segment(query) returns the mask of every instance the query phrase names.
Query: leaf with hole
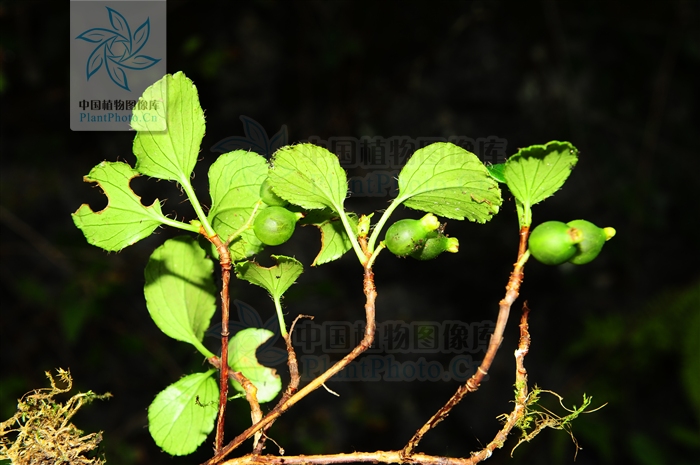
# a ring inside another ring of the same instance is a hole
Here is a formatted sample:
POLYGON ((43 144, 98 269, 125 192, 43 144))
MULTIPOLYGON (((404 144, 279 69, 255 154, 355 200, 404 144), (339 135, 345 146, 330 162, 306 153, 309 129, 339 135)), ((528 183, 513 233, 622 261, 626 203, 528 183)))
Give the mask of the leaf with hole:
POLYGON ((108 198, 108 206, 100 212, 93 212, 89 205, 84 204, 72 215, 75 225, 82 230, 89 243, 109 251, 118 251, 150 235, 160 224, 173 222, 162 214, 159 200, 155 200, 151 206, 144 206, 137 195, 130 188, 130 181, 140 174, 125 163, 119 162, 103 162, 93 168, 88 175, 84 177, 84 181, 98 183, 108 198))
POLYGON ((270 267, 264 267, 253 261, 248 261, 237 263, 235 267, 236 276, 239 278, 266 289, 275 300, 280 299, 286 290, 292 285, 303 271, 303 265, 297 260, 291 257, 275 255, 271 255, 271 258, 277 262, 277 265, 270 267))
MULTIPOLYGON (((261 328, 247 328, 235 334, 229 343, 229 365, 233 370, 241 372, 246 378, 254 384, 257 389, 256 397, 259 403, 264 403, 273 400, 282 389, 281 379, 274 369, 262 365, 257 361, 256 350, 275 334, 271 331, 261 328)), ((234 380, 233 385, 238 392, 245 393, 244 388, 234 380)))
MULTIPOLYGON (((321 248, 314 260, 311 266, 316 266, 336 260, 341 257, 352 248, 352 243, 345 229, 339 216, 330 209, 312 210, 299 222, 302 226, 312 225, 318 228, 321 233, 321 248)), ((357 234, 358 220, 357 214, 351 213, 347 214, 352 228, 357 234)))

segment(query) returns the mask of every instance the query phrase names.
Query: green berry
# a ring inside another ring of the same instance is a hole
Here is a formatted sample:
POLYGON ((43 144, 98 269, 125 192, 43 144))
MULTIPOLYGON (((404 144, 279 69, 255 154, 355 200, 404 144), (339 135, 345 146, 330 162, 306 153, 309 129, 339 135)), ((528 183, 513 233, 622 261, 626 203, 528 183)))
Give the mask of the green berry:
POLYGON ((272 190, 269 178, 266 178, 262 184, 260 190, 260 196, 264 203, 271 206, 285 206, 289 202, 280 197, 272 190))
POLYGON ((614 228, 600 228, 588 221, 579 219, 567 223, 567 225, 581 231, 583 239, 576 245, 576 253, 568 261, 573 264, 580 265, 588 263, 597 257, 606 242, 616 234, 614 228))
POLYGON ((449 237, 446 236, 440 232, 434 231, 427 236, 424 246, 410 254, 410 256, 421 261, 430 260, 435 258, 442 253, 446 251, 452 253, 456 253, 459 248, 459 242, 457 238, 449 237))
POLYGON ((434 215, 429 213, 419 220, 411 219, 405 219, 397 221, 388 228, 384 242, 386 246, 391 252, 400 257, 404 257, 422 248, 426 241, 429 234, 437 229, 440 225, 439 220, 434 215))
POLYGON ((279 245, 287 241, 294 233, 296 223, 303 215, 299 213, 294 213, 280 206, 270 206, 259 212, 254 221, 253 228, 255 235, 262 243, 272 246, 279 245))
POLYGON ((582 240, 582 233, 575 228, 569 226, 563 222, 555 221, 549 221, 536 226, 529 237, 529 249, 532 256, 542 263, 549 265, 559 265, 571 259, 577 252, 576 244, 582 240))

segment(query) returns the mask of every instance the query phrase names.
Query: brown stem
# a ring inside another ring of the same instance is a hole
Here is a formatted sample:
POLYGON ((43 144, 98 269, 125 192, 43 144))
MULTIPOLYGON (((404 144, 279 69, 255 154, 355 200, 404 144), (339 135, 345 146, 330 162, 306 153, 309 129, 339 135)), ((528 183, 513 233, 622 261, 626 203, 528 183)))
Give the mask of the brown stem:
POLYGON ((490 457, 495 449, 502 447, 508 435, 525 413, 528 389, 527 384, 527 372, 524 366, 524 359, 529 350, 530 340, 527 322, 529 311, 525 303, 520 323, 520 333, 519 348, 515 351, 516 365, 516 384, 518 391, 516 398, 516 404, 513 410, 507 417, 504 425, 488 445, 468 458, 452 458, 440 456, 432 456, 420 453, 413 454, 408 459, 403 455, 403 451, 391 451, 359 452, 342 454, 299 456, 286 456, 260 455, 250 454, 223 462, 221 465, 245 465, 252 464, 289 465, 355 463, 410 463, 426 465, 474 465, 490 457))
POLYGON ((218 235, 208 238, 210 242, 215 245, 219 254, 222 277, 221 300, 222 319, 221 336, 221 361, 224 361, 220 365, 220 392, 215 441, 215 449, 216 453, 220 452, 223 446, 225 415, 229 385, 228 381, 229 375, 228 355, 229 333, 229 289, 230 273, 232 264, 228 248, 221 240, 218 235))
MULTIPOLYGON (((246 394, 246 399, 251 407, 251 416, 252 424, 255 424, 261 420, 263 416, 257 398, 257 389, 255 385, 244 376, 241 372, 234 371, 229 373, 231 373, 231 377, 237 381, 243 388, 246 394)), ((255 442, 256 446, 260 439, 260 435, 256 435, 255 442)))
POLYGON ((366 326, 363 340, 350 353, 293 395, 282 405, 278 405, 271 411, 258 423, 250 427, 235 438, 203 465, 213 465, 219 463, 222 459, 246 440, 262 429, 272 423, 280 416, 299 401, 315 390, 322 386, 327 380, 339 372, 370 347, 373 342, 376 328, 375 315, 376 289, 374 283, 374 273, 369 267, 364 268, 364 282, 363 287, 366 298, 365 308, 366 316, 366 326))
POLYGON ((407 461, 411 458, 417 445, 426 433, 447 417, 452 408, 460 402, 468 392, 474 392, 478 389, 483 378, 487 375, 502 341, 511 306, 518 296, 520 287, 523 277, 523 269, 526 259, 527 241, 529 234, 529 227, 525 226, 520 229, 519 235, 520 239, 518 253, 518 259, 510 276, 506 289, 505 297, 499 302, 499 311, 495 328, 490 341, 485 357, 475 373, 465 384, 460 386, 453 396, 420 428, 408 442, 401 452, 403 459, 407 461))
MULTIPOLYGON (((299 314, 294 320, 290 328, 289 332, 285 337, 286 348, 288 353, 288 360, 287 362, 290 373, 290 381, 280 400, 275 408, 281 408, 288 400, 296 392, 300 382, 300 378, 298 368, 298 364, 295 352, 292 343, 292 334, 295 326, 298 320, 305 317, 313 320, 313 316, 299 314)), ((265 434, 270 428, 274 422, 274 421, 268 424, 263 430, 262 440, 257 443, 253 452, 255 454, 259 454, 262 452, 266 438, 265 434)))
MULTIPOLYGON (((228 375, 229 379, 238 382, 243 387, 246 397, 251 409, 251 416, 253 425, 262 419, 262 412, 257 399, 257 387, 241 372, 229 370, 228 375)), ((208 362, 217 369, 221 369, 221 359, 215 356, 208 359, 208 362)))

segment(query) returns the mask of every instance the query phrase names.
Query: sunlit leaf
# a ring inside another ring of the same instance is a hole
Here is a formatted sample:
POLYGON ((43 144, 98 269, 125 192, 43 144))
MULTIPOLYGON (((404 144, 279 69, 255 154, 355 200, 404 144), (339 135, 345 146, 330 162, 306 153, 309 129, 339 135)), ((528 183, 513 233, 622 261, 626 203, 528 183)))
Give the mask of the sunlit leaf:
MULTIPOLYGON (((257 361, 256 350, 275 334, 264 328, 247 328, 238 332, 229 342, 229 364, 232 369, 240 372, 250 381, 254 384, 257 389, 256 397, 259 403, 264 403, 273 400, 282 389, 281 378, 276 374, 276 370, 262 365, 257 361)), ((241 393, 245 392, 242 386, 234 380, 233 387, 241 393)))
POLYGON ((118 162, 102 162, 91 170, 84 180, 98 183, 108 198, 108 206, 100 212, 94 212, 87 204, 83 204, 72 216, 76 226, 82 230, 89 243, 109 251, 118 251, 150 235, 159 226, 168 220, 162 213, 159 200, 155 200, 151 206, 144 206, 137 195, 130 188, 130 180, 140 175, 126 163, 118 162))
POLYGON ((497 183, 490 175, 483 163, 472 153, 451 143, 438 142, 429 145, 415 152, 401 171, 398 178, 399 192, 396 201, 408 207, 448 218, 460 220, 466 219, 481 223, 488 221, 497 213, 502 202, 500 190, 497 183))
POLYGON ((180 71, 174 75, 167 75, 146 89, 138 102, 147 108, 138 107, 133 110, 132 128, 138 131, 133 144, 133 151, 137 158, 136 170, 145 175, 162 179, 173 180, 183 183, 188 182, 196 163, 205 129, 205 123, 203 111, 200 105, 197 90, 192 81, 180 71))
POLYGON ((249 261, 241 262, 236 264, 235 271, 238 278, 242 279, 266 289, 274 299, 279 299, 303 271, 303 265, 297 260, 293 258, 284 256, 270 255, 278 264, 268 268, 262 266, 255 262, 249 261))
MULTIPOLYGON (((211 167, 209 173, 210 192, 212 199, 212 206, 209 212, 208 218, 217 234, 225 240, 247 222, 253 212, 256 204, 260 201, 260 186, 266 178, 269 167, 266 160, 261 156, 255 153, 242 150, 238 150, 221 155, 211 167)), ((233 261, 241 260, 261 251, 264 247, 251 228, 246 230, 229 245, 233 261)))
MULTIPOLYGON (((311 210, 300 222, 301 225, 313 225, 319 229, 321 233, 321 249, 311 265, 316 266, 333 261, 341 257, 352 248, 352 244, 342 223, 338 215, 329 209, 322 210, 311 210)), ((348 217, 353 228, 357 231, 358 217, 354 214, 349 212, 348 217)))
POLYGON ((552 195, 561 187, 568 177, 578 160, 578 150, 568 142, 553 141, 543 145, 535 145, 521 149, 506 161, 504 173, 507 185, 515 197, 523 203, 532 206, 552 195))
POLYGON ((213 277, 213 262, 205 256, 205 252, 197 243, 195 239, 188 236, 180 236, 167 241, 153 252, 146 267, 144 291, 148 310, 156 325, 167 335, 175 339, 192 344, 203 354, 208 357, 214 356, 200 343, 216 309, 215 288, 213 277))
POLYGON ((273 189, 276 194, 294 204, 307 209, 316 209, 329 208, 336 212, 342 210, 343 203, 347 193, 347 180, 345 171, 341 167, 337 157, 326 149, 309 143, 281 147, 273 156, 272 167, 270 171, 270 179, 273 189))
POLYGON ((197 373, 189 375, 172 384, 158 394, 148 409, 149 432, 158 446, 171 455, 185 455, 193 453, 205 440, 214 427, 214 423, 218 410, 219 392, 217 384, 212 375, 216 370, 210 370, 205 373, 197 373))

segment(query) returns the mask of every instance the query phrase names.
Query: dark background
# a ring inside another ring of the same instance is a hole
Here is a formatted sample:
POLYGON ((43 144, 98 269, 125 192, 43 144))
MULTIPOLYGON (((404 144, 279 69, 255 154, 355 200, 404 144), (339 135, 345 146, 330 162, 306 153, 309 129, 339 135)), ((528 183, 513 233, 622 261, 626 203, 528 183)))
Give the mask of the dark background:
MULTIPOLYGON (((585 218, 601 226, 614 226, 618 233, 594 262, 585 266, 546 267, 533 261, 527 267, 524 285, 490 378, 423 441, 420 451, 461 457, 489 442, 500 427, 497 415, 511 410, 518 311, 526 298, 531 308, 532 349, 526 360, 531 383, 563 394, 567 405, 580 405, 584 392, 605 409, 576 419, 572 430, 580 445, 577 464, 690 464, 700 455, 700 386, 697 375, 700 338, 697 181, 700 165, 697 149, 700 5, 695 1, 653 2, 312 2, 196 2, 168 1, 168 72, 184 71, 197 85, 208 124, 194 185, 206 200, 206 171, 217 155, 208 149, 226 136, 243 136, 240 114, 256 119, 270 135, 286 124, 292 142, 315 136, 501 137, 508 140, 508 155, 523 146, 568 139, 581 151, 580 162, 562 191, 534 209, 535 222, 585 218)), ((104 196, 81 179, 100 160, 136 162, 131 152, 132 132, 71 132, 69 128, 69 2, 4 2, 0 2, 0 96, 2 241, 0 247, 0 414, 8 419, 20 394, 45 385, 44 370, 70 367, 78 389, 114 393, 113 399, 86 407, 75 420, 86 431, 103 430, 105 455, 112 464, 195 464, 210 456, 211 438, 194 457, 171 458, 154 444, 147 430, 146 408, 159 391, 182 376, 202 369, 202 358, 191 347, 165 337, 148 317, 142 292, 144 267, 151 251, 174 233, 166 229, 115 255, 88 245, 69 215, 86 201, 96 210, 107 204, 104 196)), ((507 198, 500 214, 486 226, 449 221, 448 232, 461 240, 461 252, 424 264, 383 254, 376 266, 378 321, 493 321, 517 248, 517 223, 512 200, 507 198)), ((318 390, 275 424, 272 434, 289 455, 397 449, 456 390, 456 382, 396 382, 332 383, 340 398, 318 390)), ((309 268, 318 247, 318 233, 305 227, 289 244, 269 250, 296 256, 308 267, 284 302, 290 318, 298 313, 315 314, 317 321, 362 319, 361 268, 351 255, 319 269, 309 268)), ((509 457, 513 437, 488 463, 536 464, 573 463, 575 449, 567 432, 547 430, 509 457)), ((167 198, 164 210, 191 218, 193 213, 174 185, 140 178, 132 184, 145 203, 167 198)), ((273 305, 262 290, 236 281, 231 295, 253 306, 265 320, 273 315, 273 305)), ((244 401, 234 401, 227 426, 228 439, 250 423, 244 401)), ((388 198, 349 198, 347 208, 364 213, 385 208, 388 198)), ((420 216, 402 207, 396 216, 420 216)), ((562 414, 554 401, 544 404, 562 414)))

